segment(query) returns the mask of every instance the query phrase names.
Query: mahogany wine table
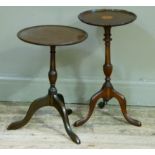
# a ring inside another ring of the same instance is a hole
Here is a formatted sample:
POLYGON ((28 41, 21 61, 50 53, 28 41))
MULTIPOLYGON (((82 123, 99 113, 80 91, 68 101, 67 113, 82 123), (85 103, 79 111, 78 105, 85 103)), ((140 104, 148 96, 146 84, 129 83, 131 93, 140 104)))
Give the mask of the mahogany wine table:
POLYGON ((20 128, 28 123, 34 113, 40 108, 46 106, 53 106, 57 109, 61 116, 67 133, 70 137, 75 143, 80 144, 80 140, 77 135, 73 132, 70 126, 68 115, 72 113, 72 109, 66 109, 63 95, 57 92, 55 85, 57 78, 56 63, 55 56, 56 50, 56 46, 60 46, 71 45, 79 43, 83 41, 87 38, 87 34, 85 31, 75 28, 66 26, 56 25, 42 25, 40 26, 36 26, 28 28, 21 30, 18 34, 19 39, 20 39, 28 43, 39 45, 48 46, 50 47, 50 69, 48 74, 50 83, 50 87, 47 96, 37 99, 33 102, 32 103, 29 108, 26 115, 21 121, 15 122, 13 123, 8 126, 8 130, 16 129, 20 128))
POLYGON ((75 127, 82 125, 88 121, 91 116, 93 112, 97 102, 100 98, 104 100, 99 105, 100 108, 103 108, 105 104, 107 104, 110 99, 115 98, 117 99, 120 105, 121 109, 122 112, 126 120, 130 123, 136 126, 141 126, 141 122, 138 121, 130 117, 127 112, 126 105, 126 101, 125 97, 114 89, 112 85, 110 76, 111 76, 112 71, 113 67, 111 63, 110 48, 110 43, 112 39, 111 36, 111 28, 115 26, 119 26, 131 23, 132 22, 136 19, 136 15, 134 13, 123 10, 110 10, 103 9, 99 10, 92 10, 86 11, 82 13, 79 15, 79 19, 83 22, 88 24, 91 25, 103 27, 105 34, 104 32, 105 50, 105 64, 103 65, 103 69, 105 76, 105 82, 100 90, 91 97, 90 101, 88 114, 83 118, 82 119, 75 122, 74 125, 75 127))

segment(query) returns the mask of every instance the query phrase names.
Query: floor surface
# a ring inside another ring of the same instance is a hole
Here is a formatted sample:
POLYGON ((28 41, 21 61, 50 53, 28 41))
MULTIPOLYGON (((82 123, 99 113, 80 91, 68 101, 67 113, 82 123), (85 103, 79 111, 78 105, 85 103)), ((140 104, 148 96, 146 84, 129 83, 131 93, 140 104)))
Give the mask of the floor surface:
MULTIPOLYGON (((65 148, 71 149, 76 148, 85 148, 92 149, 99 148, 103 149, 124 148, 155 148, 155 107, 140 107, 128 106, 128 113, 134 117, 142 122, 142 127, 136 127, 131 125, 127 123, 120 112, 119 106, 107 105, 104 109, 100 109, 96 107, 95 111, 91 118, 87 123, 80 127, 76 128, 72 126, 73 131, 80 137, 81 141, 80 145, 73 143, 67 135, 64 128, 61 118, 56 110, 52 107, 45 107, 36 112, 36 113, 29 123, 24 127, 20 129, 12 131, 7 131, 6 129, 9 124, 14 121, 22 119, 25 115, 30 103, 16 103, 0 102, 0 148, 43 148, 41 149, 47 148, 51 149, 56 148, 60 149, 65 148)), ((88 105, 68 104, 67 103, 66 107, 70 107, 74 112, 69 117, 71 125, 77 120, 86 114, 88 109, 88 105)))

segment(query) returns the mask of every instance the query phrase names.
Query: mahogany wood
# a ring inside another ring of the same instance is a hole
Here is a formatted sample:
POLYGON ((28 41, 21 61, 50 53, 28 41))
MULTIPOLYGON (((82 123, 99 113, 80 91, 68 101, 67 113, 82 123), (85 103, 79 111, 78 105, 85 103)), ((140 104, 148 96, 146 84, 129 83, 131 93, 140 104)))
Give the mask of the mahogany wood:
POLYGON ((106 103, 113 98, 115 98, 119 103, 122 112, 125 119, 131 124, 137 126, 141 126, 141 122, 130 117, 127 112, 126 105, 126 101, 125 97, 114 89, 111 82, 111 78, 110 78, 112 73, 113 67, 111 63, 110 43, 112 39, 111 36, 111 30, 112 26, 117 26, 129 23, 136 19, 136 16, 132 13, 122 10, 124 11, 118 10, 94 10, 92 11, 88 11, 84 12, 79 15, 79 19, 84 22, 88 24, 93 25, 101 26, 104 28, 105 34, 104 32, 105 50, 105 63, 103 66, 103 71, 105 75, 105 82, 100 90, 91 97, 90 101, 88 114, 83 118, 79 120, 74 123, 74 126, 78 127, 78 126, 82 125, 88 121, 92 114, 99 99, 103 99, 103 103, 100 103, 99 107, 103 108, 105 103, 106 103), (102 18, 105 17, 104 19, 102 18))
POLYGON ((66 109, 63 95, 57 92, 56 86, 55 86, 57 78, 56 63, 55 55, 56 51, 56 45, 59 46, 74 44, 81 42, 87 38, 87 33, 82 30, 76 28, 65 26, 57 26, 49 25, 47 26, 37 26, 29 28, 24 29, 18 33, 18 37, 22 40, 29 43, 40 45, 50 46, 50 69, 48 74, 50 85, 49 91, 47 96, 37 99, 33 101, 28 110, 25 117, 22 120, 12 123, 8 126, 8 130, 12 130, 17 129, 22 127, 28 123, 35 112, 41 108, 45 106, 52 106, 56 108, 62 118, 64 125, 65 128, 67 133, 74 143, 80 144, 80 140, 78 137, 72 130, 69 122, 68 115, 72 113, 72 109, 66 109))

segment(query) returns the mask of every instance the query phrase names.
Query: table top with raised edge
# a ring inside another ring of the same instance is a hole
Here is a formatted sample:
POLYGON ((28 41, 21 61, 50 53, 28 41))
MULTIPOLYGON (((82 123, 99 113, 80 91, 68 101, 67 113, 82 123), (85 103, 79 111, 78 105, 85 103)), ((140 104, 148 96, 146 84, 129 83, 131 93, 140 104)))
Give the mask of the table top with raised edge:
POLYGON ((38 26, 34 26, 26 28, 18 32, 17 37, 18 35, 18 38, 25 42, 38 45, 49 46, 60 46, 71 45, 79 43, 83 41, 87 38, 87 33, 83 30, 73 27, 61 25, 40 25, 38 26))
POLYGON ((79 16, 78 16, 81 21, 90 25, 99 26, 103 26, 101 27, 108 26, 119 26, 123 25, 128 24, 134 21, 137 17, 134 13, 124 10, 114 9, 113 9, 93 9, 95 10, 91 10, 85 11, 79 14, 79 16))

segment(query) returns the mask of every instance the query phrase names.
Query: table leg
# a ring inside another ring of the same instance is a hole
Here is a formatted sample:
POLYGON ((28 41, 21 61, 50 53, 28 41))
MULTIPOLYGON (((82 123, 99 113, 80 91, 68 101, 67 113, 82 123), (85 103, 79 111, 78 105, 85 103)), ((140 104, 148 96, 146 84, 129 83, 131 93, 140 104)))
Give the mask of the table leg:
POLYGON ((12 130, 20 128, 28 123, 31 118, 36 111, 42 107, 47 106, 49 106, 49 98, 50 97, 46 96, 45 97, 37 99, 33 102, 32 103, 29 108, 25 117, 21 120, 10 124, 7 129, 10 130, 12 130))
POLYGON ((54 98, 55 103, 54 101, 53 105, 59 112, 63 120, 64 125, 67 133, 70 137, 75 143, 80 144, 80 140, 77 135, 73 132, 70 126, 69 120, 67 114, 67 110, 66 110, 64 102, 62 102, 60 98, 59 99, 58 95, 55 95, 53 96, 54 98))
POLYGON ((126 108, 126 100, 124 96, 118 92, 114 90, 112 90, 113 94, 113 97, 117 99, 120 105, 122 113, 123 113, 123 115, 127 121, 131 124, 135 125, 136 126, 141 126, 141 122, 132 118, 129 116, 128 116, 126 108))
POLYGON ((98 100, 103 97, 102 91, 100 91, 98 92, 91 97, 90 101, 88 115, 87 113, 86 117, 82 118, 82 119, 75 122, 74 125, 76 127, 80 126, 87 122, 93 113, 94 110, 98 100))

